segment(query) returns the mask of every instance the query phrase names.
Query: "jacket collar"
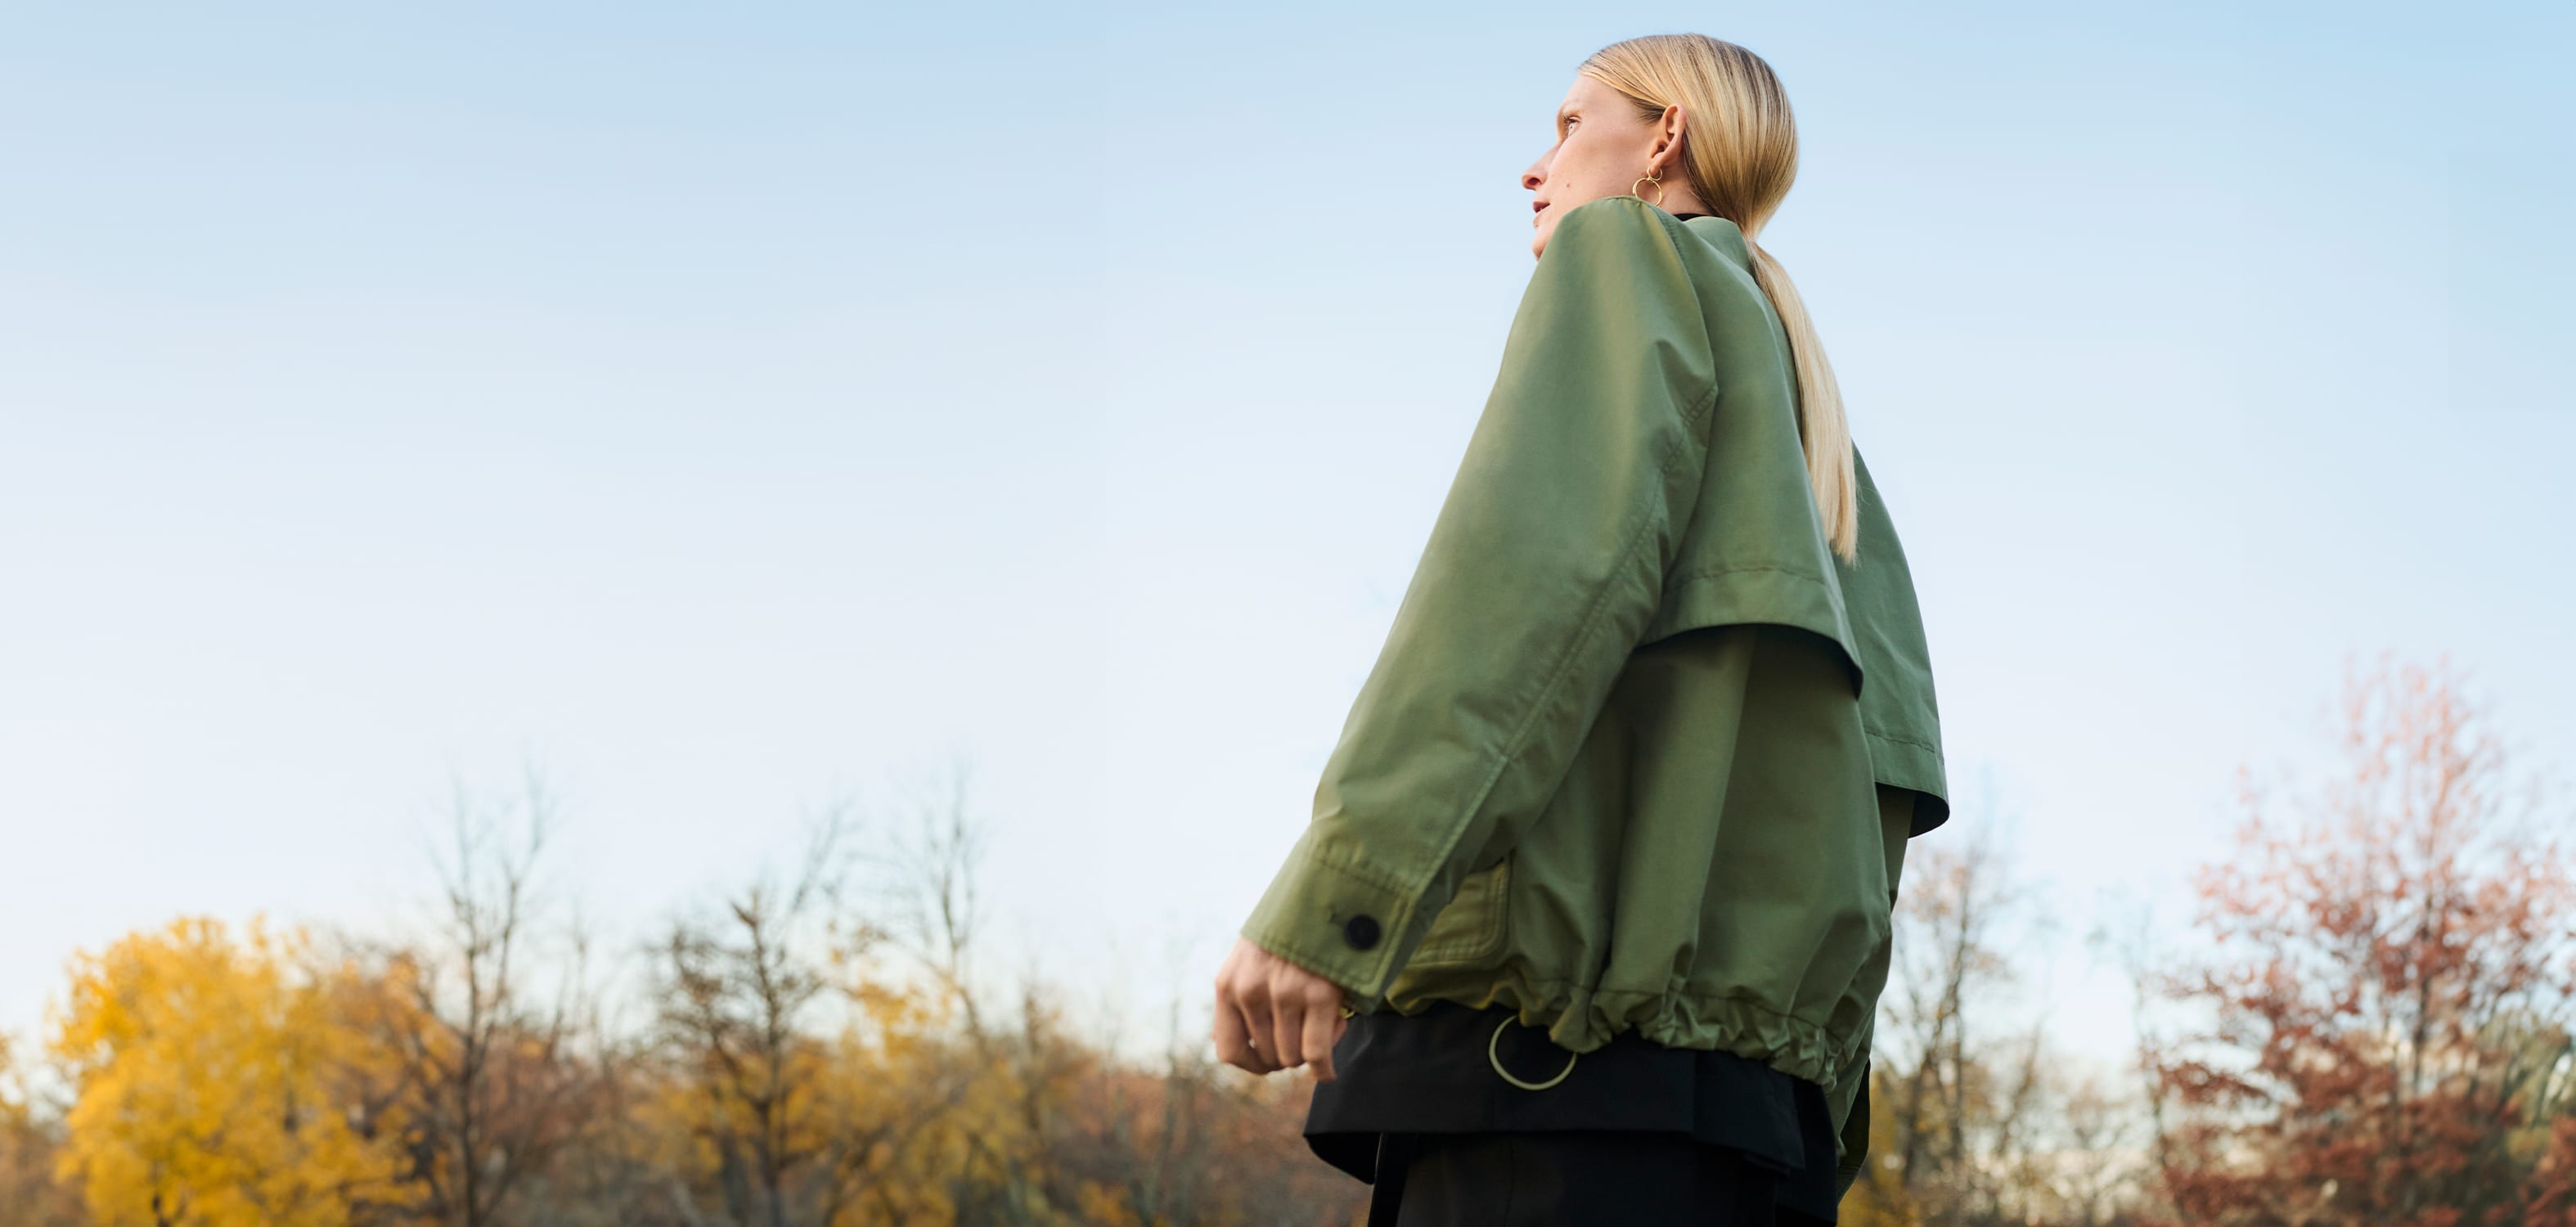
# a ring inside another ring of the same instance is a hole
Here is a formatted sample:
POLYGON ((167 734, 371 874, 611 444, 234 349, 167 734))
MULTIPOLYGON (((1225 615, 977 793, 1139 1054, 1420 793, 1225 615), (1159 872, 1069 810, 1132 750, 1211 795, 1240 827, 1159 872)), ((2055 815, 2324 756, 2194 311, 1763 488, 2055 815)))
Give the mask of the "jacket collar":
POLYGON ((1716 248, 1739 266, 1751 272, 1752 264, 1747 245, 1738 226, 1730 219, 1712 214, 1681 219, 1681 224, 1716 248))

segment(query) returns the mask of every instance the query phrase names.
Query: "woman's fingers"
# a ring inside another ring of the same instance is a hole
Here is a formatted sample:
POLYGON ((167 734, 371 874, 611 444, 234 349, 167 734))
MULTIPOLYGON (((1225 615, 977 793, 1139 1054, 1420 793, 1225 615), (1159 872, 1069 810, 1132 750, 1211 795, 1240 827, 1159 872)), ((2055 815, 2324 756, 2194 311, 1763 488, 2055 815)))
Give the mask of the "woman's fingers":
POLYGON ((1314 1076, 1320 1081, 1331 1081, 1335 1076, 1333 1061, 1333 1048, 1341 1029, 1341 1020, 1338 1013, 1339 989, 1331 989, 1325 1001, 1311 1001, 1305 1014, 1304 1041, 1301 1050, 1313 1067, 1314 1076))
POLYGON ((1220 981, 1212 1034, 1216 1052, 1220 1060, 1232 1065, 1245 1066, 1254 1056, 1247 1042, 1247 1032, 1242 1014, 1234 1006, 1230 995, 1220 981))
POLYGON ((1266 1013, 1248 1006, 1241 1014, 1246 1024, 1246 1043, 1251 1059, 1242 1066, 1252 1072, 1267 1075, 1285 1067, 1279 1057, 1266 1013))
POLYGON ((1280 1067, 1260 1051, 1255 1039, 1263 1039, 1270 1028, 1266 1010, 1256 1010, 1248 996, 1267 996, 1264 982, 1256 975, 1250 975, 1239 945, 1235 955, 1230 956, 1216 978, 1216 1002, 1213 1037, 1219 1059, 1258 1074, 1274 1073, 1280 1067))
POLYGON ((1221 1061, 1261 1074, 1312 1064, 1318 1080, 1330 1081, 1336 1076, 1331 1053, 1348 1026, 1340 1011, 1343 991, 1335 983, 1276 956, 1247 940, 1239 940, 1216 977, 1216 1006, 1212 1037, 1221 1061))
POLYGON ((1283 1067, 1295 1067, 1307 1059, 1301 1052, 1305 1011, 1304 997, 1294 987, 1283 985, 1286 976, 1274 973, 1270 996, 1272 1033, 1277 1039, 1273 1054, 1283 1067))

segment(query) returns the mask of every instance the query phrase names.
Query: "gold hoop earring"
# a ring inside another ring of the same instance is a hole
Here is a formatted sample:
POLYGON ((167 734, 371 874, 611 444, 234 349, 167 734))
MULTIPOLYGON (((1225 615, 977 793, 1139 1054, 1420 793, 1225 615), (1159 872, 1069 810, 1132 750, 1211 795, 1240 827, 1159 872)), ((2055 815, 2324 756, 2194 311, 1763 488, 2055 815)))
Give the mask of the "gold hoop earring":
POLYGON ((1651 175, 1641 178, 1632 183, 1631 195, 1636 195, 1642 197, 1636 190, 1636 183, 1654 183, 1657 187, 1657 194, 1652 203, 1661 208, 1661 185, 1659 175, 1651 175))

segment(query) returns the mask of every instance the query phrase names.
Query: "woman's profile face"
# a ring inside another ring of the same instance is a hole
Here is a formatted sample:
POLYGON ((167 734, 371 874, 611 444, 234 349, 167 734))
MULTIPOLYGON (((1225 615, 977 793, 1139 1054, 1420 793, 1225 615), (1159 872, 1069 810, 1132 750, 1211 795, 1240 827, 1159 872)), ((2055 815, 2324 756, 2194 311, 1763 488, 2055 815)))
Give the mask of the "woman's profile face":
POLYGON ((1642 196, 1670 212, 1700 211, 1677 170, 1683 111, 1670 105, 1658 119, 1640 118, 1632 101, 1596 78, 1579 74, 1558 108, 1555 124, 1557 141, 1522 173, 1522 185, 1533 191, 1534 222, 1533 258, 1542 253, 1558 217, 1585 201, 1628 193, 1639 178, 1652 174, 1662 177, 1660 202, 1655 185, 1642 185, 1642 196))

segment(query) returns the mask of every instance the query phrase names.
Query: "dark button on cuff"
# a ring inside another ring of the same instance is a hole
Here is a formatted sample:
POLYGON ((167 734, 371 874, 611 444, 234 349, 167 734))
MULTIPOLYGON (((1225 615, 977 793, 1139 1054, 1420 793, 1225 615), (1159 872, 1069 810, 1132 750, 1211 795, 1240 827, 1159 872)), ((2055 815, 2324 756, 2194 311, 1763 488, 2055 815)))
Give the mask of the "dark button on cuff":
POLYGON ((1345 940, 1354 948, 1364 950, 1372 948, 1380 938, 1380 925, 1373 916, 1366 914, 1356 914, 1344 922, 1343 929, 1345 940))

